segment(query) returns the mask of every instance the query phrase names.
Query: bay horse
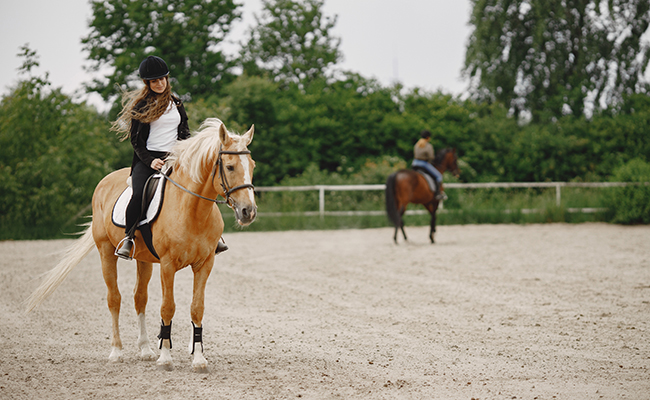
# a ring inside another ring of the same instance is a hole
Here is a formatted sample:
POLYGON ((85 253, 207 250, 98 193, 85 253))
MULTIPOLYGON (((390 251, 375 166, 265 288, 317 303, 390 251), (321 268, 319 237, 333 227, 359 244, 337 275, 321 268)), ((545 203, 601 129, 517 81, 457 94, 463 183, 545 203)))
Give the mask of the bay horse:
MULTIPOLYGON (((404 240, 408 240, 404 230, 403 216, 409 203, 424 205, 431 215, 430 232, 429 236, 431 243, 434 243, 434 234, 436 230, 436 212, 440 203, 435 197, 435 193, 431 190, 427 181, 421 174, 414 170, 410 169, 402 169, 392 174, 387 178, 385 191, 386 207, 387 214, 389 219, 395 227, 394 241, 397 245, 398 230, 401 230, 404 240)), ((455 176, 458 177, 460 173, 457 164, 457 156, 456 149, 446 148, 441 150, 436 154, 433 165, 436 169, 442 173, 448 170, 455 176)))
MULTIPOLYGON (((161 328, 159 343, 160 355, 156 363, 162 369, 173 370, 171 331, 172 318, 175 312, 174 291, 174 279, 176 272, 190 265, 193 272, 193 294, 190 312, 194 331, 189 350, 193 355, 192 368, 197 372, 207 372, 207 361, 203 355, 202 324, 206 283, 214 264, 216 247, 224 229, 223 218, 216 203, 225 202, 233 210, 239 225, 246 226, 254 221, 257 211, 252 182, 254 163, 247 148, 253 139, 254 125, 243 135, 229 133, 221 120, 209 117, 202 125, 199 132, 188 139, 177 143, 165 163, 174 168, 164 192, 164 202, 157 218, 151 225, 153 244, 159 259, 150 252, 138 230, 135 240, 136 278, 134 293, 134 304, 139 324, 138 345, 141 359, 153 361, 156 356, 150 345, 145 324, 145 311, 148 299, 148 284, 152 275, 152 263, 159 263, 162 289, 161 328), (224 197, 225 201, 216 200, 218 196, 224 197)), ((107 288, 107 302, 112 318, 112 335, 109 362, 123 362, 119 324, 121 296, 117 283, 117 257, 113 252, 124 235, 124 229, 113 224, 111 214, 117 199, 127 186, 130 169, 126 168, 107 175, 96 187, 92 201, 92 220, 82 236, 69 247, 66 254, 56 267, 49 271, 45 279, 28 300, 27 312, 31 311, 53 292, 71 271, 95 245, 99 252, 103 275, 107 288)))

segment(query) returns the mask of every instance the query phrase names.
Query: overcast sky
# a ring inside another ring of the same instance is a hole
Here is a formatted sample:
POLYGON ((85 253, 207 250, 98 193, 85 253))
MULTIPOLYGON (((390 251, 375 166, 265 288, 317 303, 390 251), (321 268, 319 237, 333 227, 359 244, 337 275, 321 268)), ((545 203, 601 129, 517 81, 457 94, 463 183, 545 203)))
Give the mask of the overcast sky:
MULTIPOLYGON (((448 93, 461 94, 467 85, 460 79, 469 32, 470 0, 325 0, 324 11, 325 15, 339 15, 333 33, 342 39, 341 48, 344 58, 340 68, 357 72, 366 77, 374 77, 385 85, 398 80, 407 87, 420 87, 431 91, 439 89, 448 93)), ((17 56, 20 46, 26 43, 40 55, 39 75, 49 71, 49 78, 55 87, 62 87, 65 93, 72 94, 91 78, 81 67, 87 64, 86 55, 81 48, 80 38, 89 33, 88 25, 91 15, 89 0, 4 0, 0 10, 0 93, 5 94, 18 79, 17 70, 22 61, 17 56)), ((254 22, 253 13, 259 13, 262 0, 239 0, 244 6, 243 20, 235 24, 233 41, 243 40, 246 28, 254 22)), ((83 97, 94 103, 99 100, 83 97)), ((239 47, 233 44, 228 49, 239 47)))

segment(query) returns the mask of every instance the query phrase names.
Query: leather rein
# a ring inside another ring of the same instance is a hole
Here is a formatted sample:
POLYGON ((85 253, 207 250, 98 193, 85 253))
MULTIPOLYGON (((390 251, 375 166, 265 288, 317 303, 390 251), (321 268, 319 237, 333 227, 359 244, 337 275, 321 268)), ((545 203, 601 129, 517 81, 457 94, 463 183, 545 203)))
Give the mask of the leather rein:
POLYGON ((225 174, 224 166, 222 160, 222 154, 235 155, 243 155, 252 153, 248 150, 238 151, 226 151, 222 150, 222 146, 220 146, 217 161, 216 161, 211 173, 213 184, 213 186, 218 167, 218 172, 221 186, 225 194, 225 200, 214 199, 203 196, 188 189, 179 184, 166 174, 163 173, 164 178, 171 182, 180 189, 199 198, 213 202, 217 204, 226 204, 230 207, 232 207, 230 194, 238 190, 250 188, 254 190, 254 185, 250 184, 246 184, 230 187, 225 174))

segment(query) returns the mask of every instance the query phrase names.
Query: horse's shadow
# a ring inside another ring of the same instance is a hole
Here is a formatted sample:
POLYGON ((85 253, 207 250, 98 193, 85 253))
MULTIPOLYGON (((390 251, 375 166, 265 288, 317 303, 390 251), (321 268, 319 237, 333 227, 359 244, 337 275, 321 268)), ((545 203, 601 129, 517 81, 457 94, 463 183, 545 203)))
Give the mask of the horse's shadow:
POLYGON ((416 242, 409 240, 405 241, 402 241, 398 243, 393 243, 393 245, 397 247, 401 246, 405 246, 413 248, 419 248, 430 247, 434 249, 438 247, 454 246, 458 244, 455 240, 448 241, 431 243, 429 242, 416 242))

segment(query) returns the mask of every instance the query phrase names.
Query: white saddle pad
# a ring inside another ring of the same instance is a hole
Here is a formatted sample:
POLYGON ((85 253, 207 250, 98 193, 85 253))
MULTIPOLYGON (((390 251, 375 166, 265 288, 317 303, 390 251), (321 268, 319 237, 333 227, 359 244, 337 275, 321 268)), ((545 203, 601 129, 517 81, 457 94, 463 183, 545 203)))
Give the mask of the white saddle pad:
MULTIPOLYGON (((140 226, 154 221, 158 215, 162 202, 163 195, 162 191, 164 186, 162 180, 162 174, 157 173, 150 178, 159 180, 159 183, 157 187, 152 200, 148 206, 144 218, 137 224, 140 226)), ((113 209, 112 216, 112 220, 115 225, 119 227, 126 227, 126 209, 130 201, 132 194, 132 189, 129 185, 122 193, 116 202, 113 209)))

